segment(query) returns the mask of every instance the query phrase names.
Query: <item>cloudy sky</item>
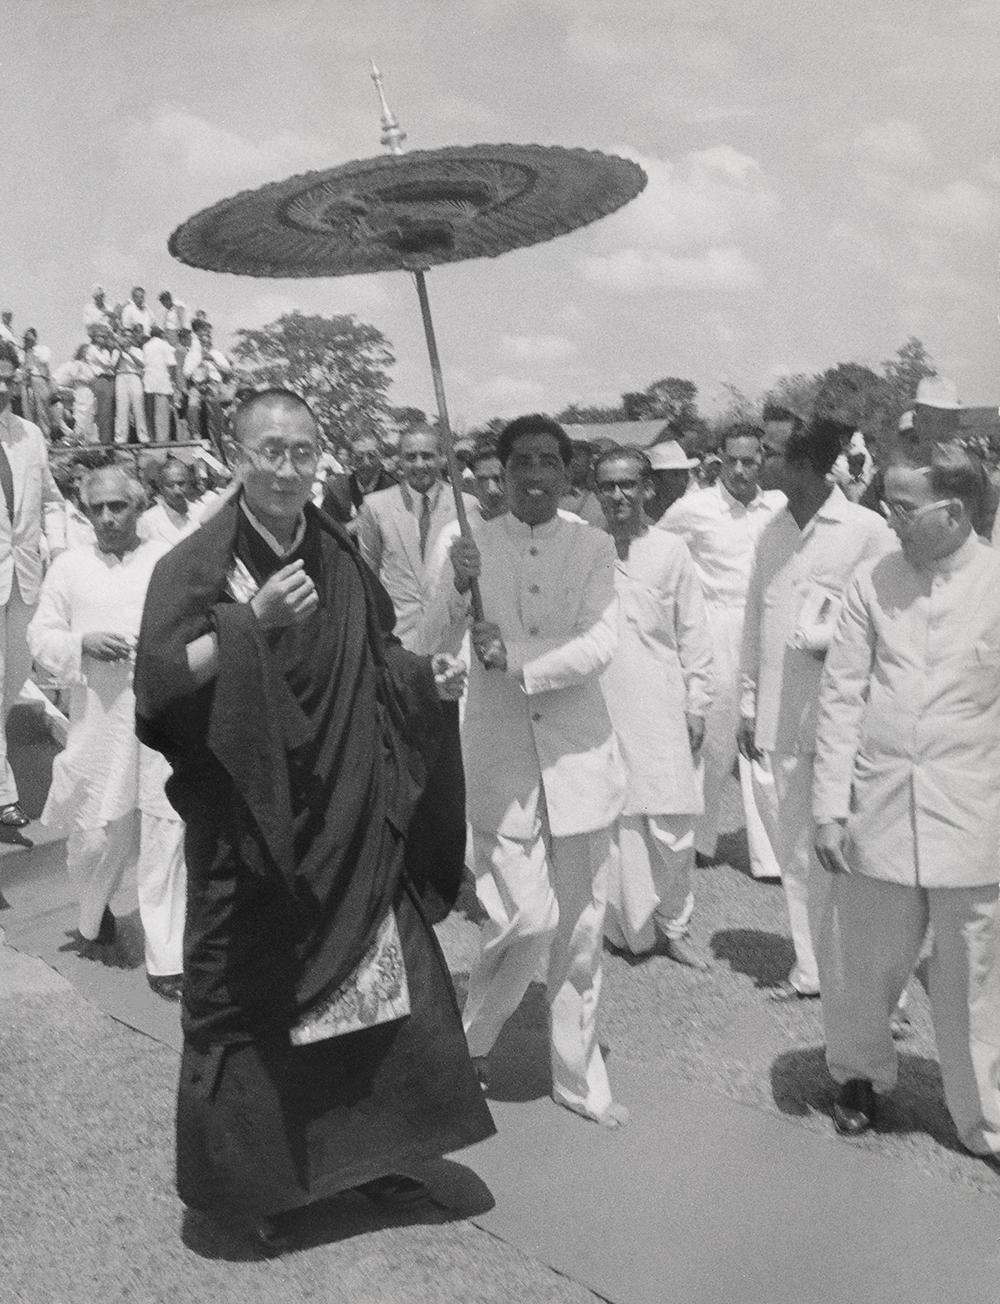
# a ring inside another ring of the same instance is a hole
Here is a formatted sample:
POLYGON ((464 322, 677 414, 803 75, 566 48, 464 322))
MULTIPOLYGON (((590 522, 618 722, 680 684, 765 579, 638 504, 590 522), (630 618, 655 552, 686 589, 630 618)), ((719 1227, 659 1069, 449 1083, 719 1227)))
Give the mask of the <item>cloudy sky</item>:
POLYGON ((598 224, 532 250, 436 270, 429 279, 455 424, 578 401, 604 403, 666 374, 693 378, 709 411, 727 382, 756 395, 777 375, 854 359, 877 363, 916 333, 970 403, 999 403, 998 257, 1000 5, 994 0, 842 0, 826 6, 799 0, 126 0, 43 0, 4 11, 0 77, 7 173, 0 213, 0 297, 20 328, 35 324, 60 360, 82 336, 79 313, 96 279, 119 301, 136 280, 207 309, 223 341, 236 326, 261 324, 285 310, 355 313, 384 331, 396 351, 394 401, 434 406, 413 287, 406 274, 322 281, 264 281, 199 272, 174 263, 165 247, 171 229, 196 210, 239 189, 378 152, 379 122, 367 60, 374 55, 411 148, 486 141, 557 143, 620 152, 642 162, 650 184, 634 204, 598 224))

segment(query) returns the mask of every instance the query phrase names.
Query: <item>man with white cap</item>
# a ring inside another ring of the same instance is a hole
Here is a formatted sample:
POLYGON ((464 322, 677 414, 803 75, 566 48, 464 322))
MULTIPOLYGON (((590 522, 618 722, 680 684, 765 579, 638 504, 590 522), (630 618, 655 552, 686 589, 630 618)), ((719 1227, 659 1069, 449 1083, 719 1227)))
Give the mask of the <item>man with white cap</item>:
POLYGON ((91 299, 83 306, 83 324, 88 336, 92 337, 95 327, 103 326, 111 328, 112 322, 112 311, 105 302, 105 289, 99 284, 94 284, 92 291, 91 299))
MULTIPOLYGON (((722 464, 719 480, 709 488, 684 495, 660 518, 660 528, 678 534, 688 546, 704 594, 712 643, 713 696, 704 745, 704 812, 696 822, 695 849, 702 862, 715 858, 724 793, 737 759, 736 735, 739 723, 739 669, 745 605, 757 543, 764 529, 786 502, 782 491, 759 489, 759 478, 763 460, 763 430, 751 425, 736 425, 727 430, 721 446, 722 464)), ((755 878, 779 878, 780 870, 758 810, 758 802, 771 799, 773 784, 763 762, 738 757, 751 871, 755 878)))
POLYGON ((646 514, 651 521, 658 522, 667 510, 691 488, 691 471, 699 465, 698 459, 688 457, 676 439, 665 439, 659 441, 646 450, 651 470, 651 481, 654 492, 646 506, 646 514))

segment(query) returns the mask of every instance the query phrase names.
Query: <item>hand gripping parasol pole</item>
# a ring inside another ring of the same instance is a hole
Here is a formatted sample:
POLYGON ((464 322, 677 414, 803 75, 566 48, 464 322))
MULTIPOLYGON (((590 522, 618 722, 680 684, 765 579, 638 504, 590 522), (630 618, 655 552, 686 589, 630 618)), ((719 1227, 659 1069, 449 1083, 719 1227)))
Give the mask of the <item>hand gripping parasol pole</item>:
MULTIPOLYGON (((425 270, 415 270, 413 273, 418 296, 431 368, 439 421, 439 435, 446 461, 456 509, 456 514, 462 537, 468 541, 472 538, 462 491, 462 472, 454 448, 454 441, 449 419, 442 372, 427 290, 425 270)), ((382 143, 392 156, 402 155, 402 142, 406 137, 385 98, 380 71, 372 61, 371 77, 376 86, 382 111, 382 143)), ((479 584, 474 578, 469 586, 473 620, 483 621, 484 612, 479 584)))

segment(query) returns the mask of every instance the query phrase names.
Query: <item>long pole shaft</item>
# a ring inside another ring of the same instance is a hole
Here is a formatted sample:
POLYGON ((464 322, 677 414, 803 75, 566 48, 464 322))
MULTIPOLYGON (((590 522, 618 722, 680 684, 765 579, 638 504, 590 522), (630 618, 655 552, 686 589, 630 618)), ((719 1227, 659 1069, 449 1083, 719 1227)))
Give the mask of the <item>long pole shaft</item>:
MULTIPOLYGON (((448 468, 449 477, 454 497, 457 518, 463 538, 468 539, 472 537, 462 492, 462 471, 454 450, 453 436, 448 415, 442 372, 431 313, 424 270, 416 270, 414 276, 419 300, 434 386, 442 445, 448 468)), ((484 617, 482 600, 478 580, 471 581, 470 592, 472 612, 475 621, 482 621, 484 617)))

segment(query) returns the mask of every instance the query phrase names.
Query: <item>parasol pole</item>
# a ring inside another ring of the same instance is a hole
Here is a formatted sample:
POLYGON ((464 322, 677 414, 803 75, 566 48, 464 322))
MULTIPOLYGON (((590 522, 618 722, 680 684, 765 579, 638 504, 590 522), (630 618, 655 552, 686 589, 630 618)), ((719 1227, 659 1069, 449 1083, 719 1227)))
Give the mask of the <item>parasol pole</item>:
MULTIPOLYGON (((413 271, 422 318, 431 369, 437 409, 439 437, 445 457, 456 510, 456 515, 462 537, 468 541, 472 538, 462 490, 462 471, 454 450, 454 439, 449 420, 442 372, 427 290, 425 270, 413 271)), ((385 98, 380 71, 372 60, 370 74, 378 92, 382 113, 382 130, 381 142, 391 155, 397 156, 403 153, 402 143, 406 137, 385 98)), ((478 580, 472 579, 470 586, 470 597, 473 619, 477 622, 484 620, 484 612, 478 580)))

